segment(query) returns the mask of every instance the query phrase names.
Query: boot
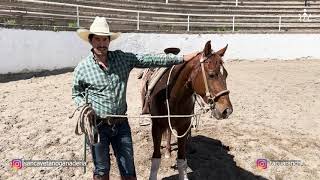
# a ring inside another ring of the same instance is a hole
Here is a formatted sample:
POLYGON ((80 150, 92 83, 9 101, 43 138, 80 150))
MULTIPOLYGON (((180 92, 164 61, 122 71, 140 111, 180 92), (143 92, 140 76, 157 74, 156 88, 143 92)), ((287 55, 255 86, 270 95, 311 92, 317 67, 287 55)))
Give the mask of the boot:
POLYGON ((98 175, 94 175, 93 178, 93 180, 109 180, 109 176, 107 175, 102 175, 104 176, 98 175))
POLYGON ((144 101, 143 108, 142 109, 142 113, 140 114, 150 114, 150 101, 149 103, 150 99, 150 94, 149 90, 146 94, 144 101))
POLYGON ((150 174, 149 180, 157 180, 157 174, 160 166, 161 160, 161 158, 152 158, 152 162, 150 174))
POLYGON ((145 70, 141 70, 136 77, 138 78, 136 79, 141 79, 143 77, 144 73, 145 70))
POLYGON ((121 180, 137 180, 137 178, 133 176, 121 176, 121 180))
POLYGON ((177 164, 179 175, 179 180, 188 180, 187 173, 187 169, 188 165, 187 164, 187 160, 185 159, 177 159, 177 164))
POLYGON ((150 96, 150 92, 148 91, 145 96, 143 104, 142 112, 140 116, 139 123, 140 126, 147 126, 151 124, 151 120, 148 116, 152 115, 150 114, 150 110, 149 106, 150 108, 149 102, 150 96))

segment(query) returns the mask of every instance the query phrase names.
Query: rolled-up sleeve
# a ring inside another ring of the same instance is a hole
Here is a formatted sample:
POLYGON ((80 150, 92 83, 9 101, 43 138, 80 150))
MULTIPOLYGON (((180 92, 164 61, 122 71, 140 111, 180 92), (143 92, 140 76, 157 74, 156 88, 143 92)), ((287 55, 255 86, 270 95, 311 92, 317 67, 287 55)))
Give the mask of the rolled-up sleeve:
POLYGON ((174 65, 183 63, 183 56, 170 54, 159 54, 155 55, 151 54, 134 54, 130 53, 130 58, 133 63, 133 66, 137 68, 141 68, 158 67, 168 67, 174 65))
POLYGON ((77 106, 80 106, 84 104, 84 98, 83 94, 85 93, 85 88, 83 82, 83 76, 80 70, 82 68, 79 66, 75 68, 73 75, 72 92, 72 98, 77 106))

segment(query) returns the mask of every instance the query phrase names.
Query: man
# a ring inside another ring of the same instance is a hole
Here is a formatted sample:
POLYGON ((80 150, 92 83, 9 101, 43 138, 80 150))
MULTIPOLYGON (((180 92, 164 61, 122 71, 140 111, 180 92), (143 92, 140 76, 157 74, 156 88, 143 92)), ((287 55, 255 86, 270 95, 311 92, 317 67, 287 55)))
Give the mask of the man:
POLYGON ((142 68, 150 67, 167 66, 178 64, 193 58, 195 53, 181 57, 170 55, 159 56, 145 55, 137 55, 130 53, 126 53, 119 50, 113 51, 109 51, 109 45, 111 41, 119 37, 120 33, 114 33, 110 32, 108 24, 105 18, 101 17, 96 17, 89 30, 80 28, 77 32, 80 38, 90 43, 92 47, 91 52, 87 58, 80 62, 74 71, 74 76, 72 88, 72 97, 78 106, 85 104, 84 95, 88 92, 88 102, 92 104, 92 109, 87 115, 89 119, 97 116, 97 130, 100 142, 91 145, 91 151, 95 169, 93 179, 98 180, 108 180, 110 168, 109 145, 111 144, 118 163, 119 170, 121 175, 121 179, 136 179, 136 175, 134 163, 133 150, 131 131, 127 118, 111 118, 107 115, 125 115, 127 110, 126 95, 127 83, 130 71, 135 67, 142 68))

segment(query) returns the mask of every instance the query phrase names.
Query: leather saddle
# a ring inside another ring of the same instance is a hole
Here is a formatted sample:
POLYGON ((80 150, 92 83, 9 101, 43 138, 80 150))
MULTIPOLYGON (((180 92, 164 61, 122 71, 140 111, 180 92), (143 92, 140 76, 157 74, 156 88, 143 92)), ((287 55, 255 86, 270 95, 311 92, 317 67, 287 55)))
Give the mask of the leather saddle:
MULTIPOLYGON (((160 68, 147 68, 149 69, 143 70, 137 75, 138 80, 139 79, 143 78, 144 80, 148 80, 150 82, 152 78, 152 74, 154 74, 154 72, 158 69, 160 68)), ((179 54, 180 50, 179 48, 172 47, 164 49, 164 53, 166 54, 170 54, 170 53, 175 55, 179 54)))
MULTIPOLYGON (((161 81, 163 75, 164 75, 168 68, 164 67, 160 67, 162 68, 149 68, 141 72, 140 73, 138 77, 140 79, 142 78, 144 81, 144 86, 142 92, 142 98, 143 105, 142 114, 147 114, 150 112, 149 105, 149 101, 151 94, 155 94, 162 89, 164 88, 161 88, 155 91, 157 91, 157 92, 153 92, 154 87, 156 86, 159 81, 161 81)), ((168 48, 164 49, 164 52, 167 54, 171 53, 175 55, 177 55, 180 51, 180 49, 178 48, 170 47, 172 48, 168 48)), ((163 84, 165 82, 160 82, 160 84, 163 84)), ((161 85, 164 87, 166 86, 161 85)))

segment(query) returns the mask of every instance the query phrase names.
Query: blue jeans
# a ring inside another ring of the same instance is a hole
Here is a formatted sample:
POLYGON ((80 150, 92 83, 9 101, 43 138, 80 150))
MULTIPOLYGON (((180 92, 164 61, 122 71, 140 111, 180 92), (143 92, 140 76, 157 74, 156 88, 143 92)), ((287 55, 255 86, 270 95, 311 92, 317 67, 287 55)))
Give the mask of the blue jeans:
POLYGON ((134 162, 133 149, 132 139, 130 125, 129 127, 128 121, 126 121, 113 125, 109 125, 106 123, 98 123, 98 130, 100 137, 100 142, 95 144, 91 146, 91 151, 94 164, 95 168, 94 175, 109 175, 110 167, 110 151, 109 147, 110 143, 111 143, 117 162, 121 176, 131 176, 136 177, 134 162))

